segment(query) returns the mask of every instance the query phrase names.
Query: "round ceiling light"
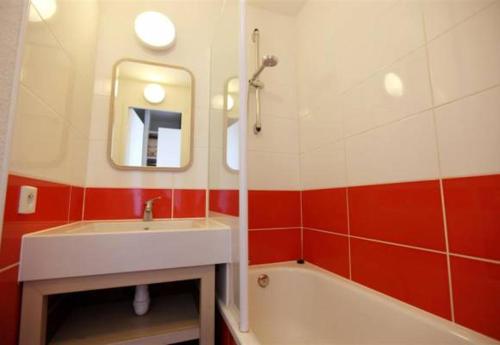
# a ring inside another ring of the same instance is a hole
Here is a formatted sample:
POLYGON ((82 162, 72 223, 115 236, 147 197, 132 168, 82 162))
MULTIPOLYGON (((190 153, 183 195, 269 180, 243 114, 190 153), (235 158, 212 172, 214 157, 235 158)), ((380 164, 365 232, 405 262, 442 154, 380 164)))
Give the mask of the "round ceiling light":
POLYGON ((29 22, 40 22, 43 20, 47 20, 55 14, 57 10, 57 5, 56 0, 32 0, 29 12, 29 22))
POLYGON ((135 20, 135 31, 139 39, 147 46, 154 49, 161 49, 169 47, 174 42, 176 34, 174 25, 170 19, 165 15, 159 12, 147 11, 149 12, 144 12, 138 15, 135 20))
POLYGON ((154 104, 158 104, 162 102, 165 98, 166 92, 165 94, 165 90, 161 85, 157 84, 148 84, 144 89, 144 98, 150 103, 154 104))

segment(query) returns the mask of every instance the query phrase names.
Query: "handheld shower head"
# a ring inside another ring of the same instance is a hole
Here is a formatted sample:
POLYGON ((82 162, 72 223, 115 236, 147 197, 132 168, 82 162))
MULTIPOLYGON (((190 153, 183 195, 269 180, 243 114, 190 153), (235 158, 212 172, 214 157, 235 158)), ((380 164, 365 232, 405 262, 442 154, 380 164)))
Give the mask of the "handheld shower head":
POLYGON ((276 56, 272 55, 264 55, 262 59, 262 65, 266 66, 267 67, 273 67, 277 65, 278 64, 278 60, 276 56))
POLYGON ((264 55, 262 59, 262 63, 258 69, 253 75, 250 81, 250 84, 253 85, 256 80, 263 70, 267 67, 273 67, 277 65, 278 64, 278 60, 276 56, 272 55, 264 55))

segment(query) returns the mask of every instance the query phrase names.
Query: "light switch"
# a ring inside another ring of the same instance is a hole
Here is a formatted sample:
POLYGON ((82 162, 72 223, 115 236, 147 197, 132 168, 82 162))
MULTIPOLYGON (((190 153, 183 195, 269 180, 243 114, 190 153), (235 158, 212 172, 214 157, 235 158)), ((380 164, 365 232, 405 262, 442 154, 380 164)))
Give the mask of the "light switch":
POLYGON ((35 213, 37 200, 37 193, 38 189, 36 187, 28 186, 21 186, 20 191, 19 204, 18 209, 18 213, 23 214, 30 214, 35 213))

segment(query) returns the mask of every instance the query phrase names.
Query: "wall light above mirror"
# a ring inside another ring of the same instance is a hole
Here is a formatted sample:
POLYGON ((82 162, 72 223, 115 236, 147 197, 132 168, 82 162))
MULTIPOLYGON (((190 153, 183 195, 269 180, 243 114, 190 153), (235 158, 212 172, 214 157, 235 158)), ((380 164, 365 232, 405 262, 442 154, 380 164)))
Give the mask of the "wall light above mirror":
POLYGON ((138 15, 135 20, 134 26, 137 37, 148 47, 154 49, 165 49, 169 47, 174 43, 176 35, 175 27, 171 20, 165 15, 159 12, 150 11, 144 12, 138 15))
POLYGON ((194 79, 190 71, 181 67, 128 59, 117 62, 113 72, 113 88, 110 110, 111 123, 109 141, 109 156, 112 163, 116 168, 139 169, 185 170, 189 166, 192 159, 192 154, 194 79))

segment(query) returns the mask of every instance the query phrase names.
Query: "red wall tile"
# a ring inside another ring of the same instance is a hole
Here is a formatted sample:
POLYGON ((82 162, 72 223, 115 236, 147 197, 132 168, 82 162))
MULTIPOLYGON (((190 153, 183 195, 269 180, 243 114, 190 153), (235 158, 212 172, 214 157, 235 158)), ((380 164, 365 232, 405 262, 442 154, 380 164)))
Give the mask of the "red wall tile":
POLYGON ((239 216, 239 190, 209 190, 209 210, 215 212, 221 213, 233 216, 239 216))
POLYGON ((456 322, 480 332, 500 340, 500 264, 497 264, 451 256, 451 267, 455 317, 456 322))
POLYGON ((363 240, 351 238, 351 261, 352 279, 357 282, 391 296, 450 320, 450 304, 446 256, 441 254, 363 240))
POLYGON ((155 218, 171 218, 172 192, 170 189, 147 189, 107 188, 86 188, 85 201, 84 219, 88 220, 111 219, 139 219, 143 217, 144 205, 145 201, 154 197, 161 196, 160 200, 155 201, 153 213, 155 218))
POLYGON ((21 240, 22 235, 32 232, 67 223, 69 214, 70 186, 61 184, 48 182, 40 180, 10 175, 8 179, 1 247, 0 252, 0 268, 13 264, 19 261, 19 257, 21 240), (19 193, 21 185, 30 185, 38 188, 37 204, 35 214, 18 214, 19 193))
POLYGON ((415 182, 355 187, 348 188, 350 230, 351 234, 363 237, 388 241, 440 250, 445 250, 444 231, 439 181, 415 182))
POLYGON ((174 206, 173 210, 175 218, 200 217, 205 217, 206 203, 206 190, 191 190, 183 189, 181 190, 174 190, 174 206))
POLYGON ((349 257, 348 238, 344 236, 332 234, 311 230, 304 229, 303 239, 304 259, 309 262, 335 273, 343 276, 349 279, 349 257))
POLYGON ((302 201, 303 223, 304 227, 306 227, 342 233, 347 233, 347 188, 336 188, 332 189, 310 190, 302 192, 302 201))
POLYGON ((300 229, 281 229, 277 230, 259 230, 249 231, 249 256, 250 264, 260 264, 285 261, 296 260, 300 258, 301 250, 301 238, 300 229))
POLYGON ((0 343, 3 345, 17 345, 17 340, 20 311, 20 287, 17 282, 18 268, 17 266, 0 273, 0 343))
POLYGON ((249 191, 248 203, 249 211, 249 229, 275 228, 301 227, 301 218, 300 191, 249 191))
POLYGON ((450 251, 468 255, 500 260, 500 175, 448 179, 443 181, 450 251))
POLYGON ((70 222, 81 221, 83 217, 84 190, 85 188, 72 186, 71 189, 69 214, 69 218, 70 222))

